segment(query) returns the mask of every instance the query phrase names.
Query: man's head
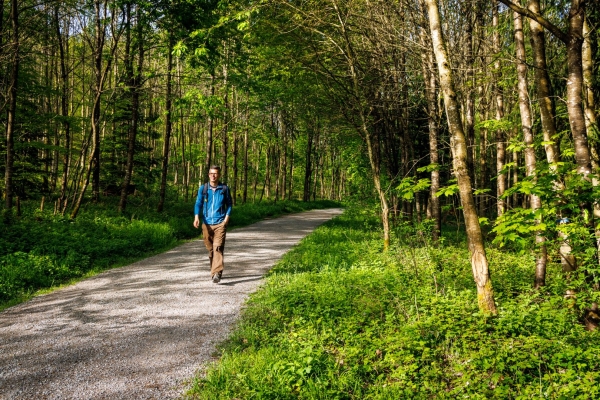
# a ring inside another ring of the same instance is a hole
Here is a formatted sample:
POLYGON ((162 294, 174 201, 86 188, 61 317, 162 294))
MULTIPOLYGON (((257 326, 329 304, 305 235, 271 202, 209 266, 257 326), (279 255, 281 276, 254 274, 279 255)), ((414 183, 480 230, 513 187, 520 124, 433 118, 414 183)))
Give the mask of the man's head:
POLYGON ((209 170, 209 182, 211 186, 215 186, 218 184, 220 175, 220 167, 216 165, 212 165, 209 170))

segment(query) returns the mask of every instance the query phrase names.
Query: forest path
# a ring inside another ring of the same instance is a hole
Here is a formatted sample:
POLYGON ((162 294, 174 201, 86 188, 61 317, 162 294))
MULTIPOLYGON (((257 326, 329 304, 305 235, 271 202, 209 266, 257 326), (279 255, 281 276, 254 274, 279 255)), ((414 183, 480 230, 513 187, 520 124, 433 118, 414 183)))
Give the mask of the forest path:
POLYGON ((207 253, 201 240, 190 242, 164 253, 121 268, 110 270, 74 285, 0 312, 0 399, 159 399, 176 398, 183 393, 187 379, 191 378, 200 366, 211 360, 216 344, 226 338, 248 294, 256 290, 266 272, 290 249, 319 225, 342 213, 341 209, 315 210, 264 221, 228 232, 225 255, 225 270, 219 286, 210 281, 207 253))

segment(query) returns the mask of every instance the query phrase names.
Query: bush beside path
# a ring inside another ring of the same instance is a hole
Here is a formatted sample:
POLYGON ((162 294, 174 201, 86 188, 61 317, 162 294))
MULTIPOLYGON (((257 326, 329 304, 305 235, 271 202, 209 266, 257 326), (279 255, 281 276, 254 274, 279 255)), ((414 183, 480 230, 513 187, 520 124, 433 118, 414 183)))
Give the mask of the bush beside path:
POLYGON ((226 248, 226 270, 220 286, 210 282, 206 252, 201 241, 190 242, 169 251, 122 268, 110 270, 74 285, 0 312, 0 399, 57 398, 90 399, 117 398, 174 398, 183 392, 186 378, 190 378, 199 366, 211 359, 216 344, 225 339, 247 295, 255 290, 270 267, 287 251, 320 224, 341 213, 341 208, 310 211, 261 222, 228 233, 226 248))

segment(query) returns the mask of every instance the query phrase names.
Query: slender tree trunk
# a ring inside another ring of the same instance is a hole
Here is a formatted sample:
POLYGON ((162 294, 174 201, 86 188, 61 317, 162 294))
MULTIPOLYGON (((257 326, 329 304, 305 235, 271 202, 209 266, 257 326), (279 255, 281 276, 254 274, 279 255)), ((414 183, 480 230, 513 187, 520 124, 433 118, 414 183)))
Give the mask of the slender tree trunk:
POLYGON ((271 170, 270 159, 272 158, 270 157, 271 151, 271 146, 268 146, 266 152, 266 161, 265 174, 265 178, 261 194, 259 200, 259 202, 261 202, 266 191, 267 200, 268 199, 269 199, 270 180, 271 170))
POLYGON ((588 145, 585 118, 582 99, 583 77, 582 58, 583 36, 584 8, 582 0, 572 0, 569 15, 569 22, 567 50, 568 75, 567 82, 567 106, 570 126, 573 138, 575 150, 575 158, 578 168, 578 172, 585 176, 591 173, 591 157, 588 145))
POLYGON ((294 137, 292 136, 291 140, 292 142, 290 150, 291 152, 290 158, 291 156, 290 165, 290 170, 289 183, 288 200, 291 200, 293 195, 294 167, 294 137))
MULTIPOLYGON (((551 170, 556 171, 556 164, 560 161, 558 150, 556 143, 556 129, 554 115, 555 115, 551 82, 546 61, 546 49, 544 28, 535 20, 529 18, 529 23, 531 34, 531 40, 533 52, 534 74, 536 93, 537 91, 537 99, 540 109, 540 114, 544 145, 547 160, 551 167, 551 170)), ((540 14, 540 9, 539 0, 529 0, 528 8, 530 11, 540 14)))
POLYGON ((162 213, 164 206, 168 173, 171 135, 172 135, 172 75, 173 65, 172 54, 174 43, 174 38, 172 33, 169 33, 168 43, 167 66, 166 98, 165 107, 165 131, 163 149, 160 195, 157 211, 162 213))
POLYGON ((12 64, 8 95, 8 108, 6 138, 6 156, 5 179, 5 209, 10 210, 13 206, 13 177, 14 155, 14 141, 16 121, 17 101, 17 95, 20 61, 19 15, 18 0, 11 0, 10 18, 12 27, 12 35, 13 45, 12 64))
MULTIPOLYGON (((312 171, 311 169, 312 165, 312 160, 311 160, 313 140, 314 136, 313 131, 313 127, 309 126, 307 130, 307 140, 305 160, 305 169, 304 182, 303 201, 310 201, 310 187, 312 171)), ((315 122, 314 129, 318 129, 318 122, 315 122)))
MULTIPOLYGON (((598 153, 597 146, 600 139, 600 133, 598 128, 596 112, 596 105, 594 91, 594 63, 591 37, 592 33, 586 17, 584 21, 583 31, 584 41, 582 49, 582 55, 583 77, 585 88, 584 94, 585 106, 586 128, 588 135, 593 141, 590 145, 591 159, 592 168, 594 173, 592 180, 593 187, 600 186, 600 181, 597 174, 600 174, 600 157, 598 153)), ((595 228, 596 244, 600 258, 600 203, 598 199, 593 203, 594 224, 595 228)))
POLYGON ((474 73, 475 57, 473 49, 473 30, 474 20, 472 13, 474 8, 471 0, 464 1, 464 3, 467 22, 465 26, 465 40, 466 62, 466 81, 467 87, 465 88, 466 92, 465 111, 465 126, 467 145, 467 162, 469 174, 472 182, 476 182, 475 177, 475 165, 474 161, 475 139, 475 113, 474 90, 475 86, 474 77, 474 73))
POLYGON ((93 144, 92 149, 92 197, 93 201, 99 201, 100 185, 100 137, 101 95, 103 86, 102 71, 102 62, 106 33, 106 28, 101 16, 101 4, 99 0, 94 1, 95 13, 95 29, 94 66, 95 82, 94 86, 95 98, 92 114, 92 140, 93 144))
MULTIPOLYGON (((208 175, 207 175, 212 163, 213 141, 213 130, 214 122, 212 110, 210 110, 208 118, 208 126, 206 142, 206 150, 205 169, 205 173, 202 179, 208 182, 208 175)), ((215 79, 214 72, 211 76, 211 86, 210 93, 211 97, 214 96, 215 90, 215 84, 214 86, 215 79)))
MULTIPOLYGON (((131 93, 131 120, 129 124, 127 158, 125 176, 121 188, 119 207, 119 212, 123 212, 126 207, 128 194, 133 172, 136 139, 138 131, 139 119, 139 103, 141 80, 144 56, 143 40, 142 35, 141 8, 138 4, 136 13, 137 17, 136 35, 138 51, 137 70, 133 72, 133 58, 131 54, 131 33, 127 32, 126 51, 126 60, 125 65, 128 77, 127 80, 131 93)), ((131 3, 127 3, 127 19, 130 20, 131 15, 131 3)), ((126 28, 130 31, 130 25, 126 28)))
MULTIPOLYGON (((518 97, 521 120, 525 145, 525 163, 526 175, 535 180, 535 174, 536 162, 532 124, 533 119, 530 107, 530 101, 528 91, 528 84, 526 58, 524 39, 522 16, 514 11, 513 16, 515 35, 515 41, 517 64, 518 88, 518 97)), ((536 244, 539 248, 536 258, 535 278, 534 283, 535 289, 545 285, 547 257, 547 252, 545 244, 545 239, 540 232, 536 232, 536 244)), ((532 194, 530 197, 531 208, 534 213, 541 208, 541 201, 539 196, 532 194)), ((539 224, 541 220, 535 221, 539 224)))
MULTIPOLYGON (((429 149, 430 165, 439 165, 438 144, 439 129, 438 122, 437 95, 435 73, 435 68, 432 51, 423 51, 422 56, 422 64, 427 100, 427 111, 429 134, 429 149)), ((434 222, 432 234, 432 238, 434 242, 438 242, 441 234, 441 211, 440 200, 437 194, 440 187, 440 175, 439 168, 436 167, 431 173, 431 184, 429 198, 429 207, 430 217, 434 222)), ((425 38, 425 34, 422 32, 422 38, 423 48, 427 45, 432 46, 425 38)))
POLYGON ((223 82, 225 91, 224 102, 225 113, 224 118, 224 124, 222 132, 222 140, 221 157, 222 163, 221 167, 222 171, 222 177, 224 181, 228 182, 228 150, 228 127, 230 119, 229 89, 228 86, 228 73, 227 64, 225 63, 223 67, 223 74, 224 82, 223 82))
MULTIPOLYGON (((63 131, 65 136, 63 157, 62 162, 63 166, 61 187, 58 202, 60 210, 64 208, 67 196, 67 190, 71 150, 71 136, 70 132, 71 126, 69 119, 68 101, 69 85, 69 78, 66 65, 65 42, 68 43, 68 36, 66 42, 63 38, 60 27, 59 10, 59 6, 57 3, 54 10, 55 14, 54 17, 55 29, 58 42, 60 70, 61 94, 60 105, 61 103, 61 112, 63 131)), ((65 30, 66 34, 68 35, 68 30, 65 30)))
POLYGON ((244 162, 243 169, 243 203, 245 204, 247 200, 248 184, 248 141, 249 119, 249 108, 247 108, 246 113, 245 127, 244 134, 244 159, 243 164, 244 162))
POLYGON ((258 145, 258 152, 256 152, 257 156, 256 161, 254 172, 253 185, 253 203, 256 203, 257 189, 258 178, 259 172, 261 155, 262 151, 262 146, 258 145))
POLYGON ((280 189, 280 198, 285 201, 286 195, 286 188, 287 180, 286 182, 287 174, 287 166, 288 161, 287 156, 288 156, 287 136, 288 132, 287 131, 287 126, 283 124, 282 137, 282 150, 283 154, 280 158, 280 174, 281 178, 280 189))
POLYGON ((450 132, 454 172, 458 182, 461 202, 463 209, 471 259, 471 263, 478 294, 478 303, 481 310, 486 313, 496 314, 496 309, 483 238, 472 193, 472 189, 466 162, 466 146, 464 133, 453 81, 452 73, 449 64, 442 31, 437 0, 424 0, 427 6, 431 33, 434 51, 436 57, 441 87, 443 92, 447 118, 450 132))
POLYGON ((236 129, 233 133, 233 183, 232 188, 233 202, 234 206, 237 202, 238 178, 238 134, 236 129))
MULTIPOLYGON (((496 130, 496 161, 497 183, 497 212, 498 216, 502 215, 506 210, 506 202, 503 196, 507 188, 507 177, 506 173, 502 172, 504 168, 506 155, 506 141, 505 132, 500 129, 496 130)), ((494 66, 496 109, 496 119, 501 120, 504 116, 504 105, 503 92, 501 86, 501 81, 502 77, 499 58, 495 60, 494 66)), ((492 41, 493 51, 497 58, 500 50, 499 38, 498 3, 494 1, 493 8, 493 17, 492 22, 493 28, 492 41)))

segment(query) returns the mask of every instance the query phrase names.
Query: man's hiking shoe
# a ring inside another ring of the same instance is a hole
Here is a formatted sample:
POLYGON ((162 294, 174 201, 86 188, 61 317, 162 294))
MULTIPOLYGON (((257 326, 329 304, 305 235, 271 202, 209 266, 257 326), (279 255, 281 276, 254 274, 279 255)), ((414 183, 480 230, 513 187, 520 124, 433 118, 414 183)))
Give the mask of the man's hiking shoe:
POLYGON ((219 271, 219 272, 213 275, 212 278, 213 283, 219 283, 221 279, 222 275, 222 271, 219 271))

